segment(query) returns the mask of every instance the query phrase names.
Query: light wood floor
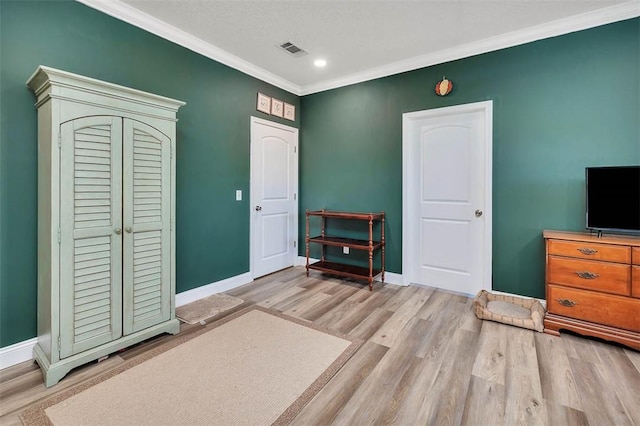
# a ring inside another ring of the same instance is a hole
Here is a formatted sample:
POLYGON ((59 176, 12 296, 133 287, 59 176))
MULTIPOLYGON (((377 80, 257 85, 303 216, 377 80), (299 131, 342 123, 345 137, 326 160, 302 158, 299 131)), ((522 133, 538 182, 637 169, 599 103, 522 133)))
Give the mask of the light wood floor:
MULTIPOLYGON (((361 348, 294 420, 293 425, 328 424, 354 425, 371 424, 423 425, 457 424, 472 425, 505 425, 528 424, 553 425, 640 425, 640 353, 609 344, 563 333, 561 338, 486 321, 477 320, 471 310, 472 299, 433 288, 376 284, 372 293, 364 285, 313 273, 308 279, 300 266, 262 278, 228 293, 246 300, 237 310, 256 303, 365 340, 361 348)), ((45 389, 38 366, 28 362, 0 371, 0 424, 20 424, 19 413, 28 406, 115 367, 173 338, 165 334, 114 355, 105 361, 77 368, 53 388, 45 389)), ((197 331, 202 325, 183 325, 181 333, 197 331)))

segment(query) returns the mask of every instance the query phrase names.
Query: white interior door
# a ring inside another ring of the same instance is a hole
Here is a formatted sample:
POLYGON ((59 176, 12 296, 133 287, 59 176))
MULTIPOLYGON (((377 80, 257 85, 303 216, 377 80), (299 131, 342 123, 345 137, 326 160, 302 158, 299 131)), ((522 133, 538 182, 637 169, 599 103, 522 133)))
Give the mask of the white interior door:
POLYGON ((406 276, 405 282, 421 284, 469 294, 491 288, 491 190, 492 102, 479 103, 404 114, 403 119, 404 188, 403 199, 404 228, 403 233, 403 272, 406 276))
POLYGON ((293 265, 297 254, 297 219, 298 205, 297 198, 298 176, 298 129, 253 117, 251 121, 251 260, 252 274, 254 278, 262 276, 293 265))

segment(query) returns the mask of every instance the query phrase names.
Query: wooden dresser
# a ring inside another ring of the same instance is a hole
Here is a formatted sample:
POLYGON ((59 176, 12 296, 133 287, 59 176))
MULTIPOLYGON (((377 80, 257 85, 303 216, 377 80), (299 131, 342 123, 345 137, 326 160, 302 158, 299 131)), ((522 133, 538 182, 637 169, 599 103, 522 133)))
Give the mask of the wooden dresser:
POLYGON ((544 332, 558 336, 561 329, 620 343, 636 349, 640 350, 640 238, 621 236, 598 236, 585 233, 550 231, 543 231, 546 244, 546 289, 547 311, 544 322, 544 332))

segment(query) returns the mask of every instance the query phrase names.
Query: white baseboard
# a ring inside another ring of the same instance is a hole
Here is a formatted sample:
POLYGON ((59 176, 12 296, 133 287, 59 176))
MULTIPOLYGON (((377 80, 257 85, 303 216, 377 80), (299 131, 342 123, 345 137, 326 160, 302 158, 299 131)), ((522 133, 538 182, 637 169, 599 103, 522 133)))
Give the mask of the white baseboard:
POLYGON ((218 293, 230 290, 239 286, 247 284, 253 281, 252 274, 248 272, 243 274, 235 276, 180 293, 175 296, 176 307, 184 305, 205 297, 218 293))
POLYGON ((393 284, 403 286, 407 286, 409 285, 404 283, 403 275, 401 274, 394 273, 385 271, 385 283, 393 284))
MULTIPOLYGON (((397 285, 406 286, 403 281, 402 274, 393 273, 391 272, 385 271, 385 283, 397 285)), ((298 256, 296 259, 295 266, 306 266, 306 257, 302 256, 298 256)), ((310 263, 318 261, 320 259, 309 258, 310 263)))
MULTIPOLYGON (((304 256, 297 256, 295 260, 295 262, 294 266, 306 266, 306 257, 304 256)), ((318 261, 318 259, 314 259, 310 258, 309 261, 312 262, 318 261)))
POLYGON ((33 348, 37 342, 37 338, 32 338, 0 349, 0 369, 3 369, 33 359, 33 348))

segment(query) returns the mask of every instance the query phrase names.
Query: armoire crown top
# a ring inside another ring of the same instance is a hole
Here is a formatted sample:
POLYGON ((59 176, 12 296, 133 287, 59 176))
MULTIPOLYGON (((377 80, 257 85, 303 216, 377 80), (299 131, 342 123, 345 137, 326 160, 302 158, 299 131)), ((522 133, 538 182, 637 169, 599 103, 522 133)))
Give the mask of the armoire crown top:
POLYGON ((37 105, 45 102, 50 98, 75 98, 74 93, 81 92, 88 94, 107 96, 115 100, 125 99, 129 102, 133 101, 145 105, 152 105, 156 108, 161 108, 175 113, 185 102, 159 95, 80 75, 46 66, 40 65, 26 83, 34 92, 37 97, 37 105))

